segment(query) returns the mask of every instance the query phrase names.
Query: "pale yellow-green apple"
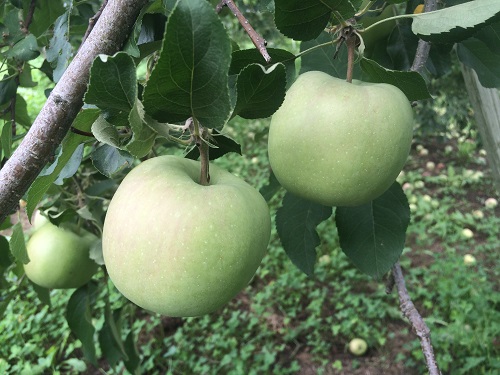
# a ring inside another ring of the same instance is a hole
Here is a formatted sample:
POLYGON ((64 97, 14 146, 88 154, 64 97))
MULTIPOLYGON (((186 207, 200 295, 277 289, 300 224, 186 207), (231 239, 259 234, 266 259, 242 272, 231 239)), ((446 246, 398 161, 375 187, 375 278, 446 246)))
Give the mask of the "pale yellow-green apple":
POLYGON ((354 81, 350 83, 318 71, 311 71, 300 75, 288 91, 282 105, 273 116, 270 124, 268 149, 270 164, 277 179, 286 190, 305 199, 329 206, 356 206, 369 202, 381 195, 395 180, 404 165, 410 150, 413 125, 413 112, 410 104, 403 92, 391 85, 354 81))
POLYGON ((27 250, 30 262, 24 265, 25 272, 28 278, 36 284, 46 288, 56 289, 77 288, 87 283, 97 271, 98 265, 88 256, 91 247, 98 238, 94 235, 76 226, 64 225, 58 227, 48 222, 35 230, 27 244, 27 250))
POLYGON ((145 161, 133 169, 121 183, 110 203, 103 230, 103 255, 110 278, 121 293, 130 300, 143 308, 169 316, 198 316, 212 312, 222 307, 250 282, 264 255, 270 238, 271 225, 268 206, 260 193, 240 178, 214 165, 210 165, 210 184, 206 186, 199 184, 200 162, 173 156, 161 156, 145 161))
POLYGON ((366 353, 368 346, 365 340, 364 340, 360 338, 353 338, 349 343, 349 351, 353 354, 357 356, 360 356, 366 353))

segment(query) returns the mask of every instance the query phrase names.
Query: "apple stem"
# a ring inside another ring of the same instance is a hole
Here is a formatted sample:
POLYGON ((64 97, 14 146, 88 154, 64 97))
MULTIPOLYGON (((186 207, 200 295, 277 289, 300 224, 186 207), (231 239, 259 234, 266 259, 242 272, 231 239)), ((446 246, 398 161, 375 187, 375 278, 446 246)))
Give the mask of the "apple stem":
POLYGON ((193 117, 192 119, 194 127, 194 134, 195 143, 199 149, 201 166, 200 181, 200 185, 208 186, 210 182, 209 165, 209 146, 205 138, 209 137, 206 129, 200 125, 197 119, 193 117))
POLYGON ((346 38, 346 42, 348 53, 347 70, 346 81, 352 84, 354 66, 357 37, 355 33, 353 32, 349 32, 346 38))

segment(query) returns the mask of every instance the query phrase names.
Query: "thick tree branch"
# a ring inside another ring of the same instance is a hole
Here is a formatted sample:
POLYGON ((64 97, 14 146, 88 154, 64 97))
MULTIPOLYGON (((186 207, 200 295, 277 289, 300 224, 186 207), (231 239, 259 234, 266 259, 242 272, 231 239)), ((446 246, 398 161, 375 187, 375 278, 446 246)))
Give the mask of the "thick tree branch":
POLYGON ((83 96, 86 90, 91 65, 95 57, 100 54, 113 54, 119 50, 130 32, 142 8, 148 0, 113 0, 108 2, 94 28, 53 90, 47 101, 20 145, 0 171, 0 222, 3 222, 9 213, 13 209, 43 168, 50 156, 63 139, 83 104, 83 96))

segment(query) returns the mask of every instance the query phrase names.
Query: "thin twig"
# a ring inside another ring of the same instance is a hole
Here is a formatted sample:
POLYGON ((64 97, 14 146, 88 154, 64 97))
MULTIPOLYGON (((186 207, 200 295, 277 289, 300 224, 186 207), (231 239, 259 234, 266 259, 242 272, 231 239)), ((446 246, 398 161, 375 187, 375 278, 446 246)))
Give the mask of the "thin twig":
POLYGON ((70 131, 76 134, 88 137, 94 137, 93 133, 89 132, 83 131, 72 126, 70 127, 70 131))
POLYGON ((267 43, 265 39, 251 26, 249 22, 244 16, 236 5, 233 0, 221 0, 215 9, 217 13, 221 13, 220 12, 224 6, 227 6, 231 11, 237 18, 251 39, 256 48, 257 48, 267 63, 271 62, 271 57, 268 52, 266 48, 267 43))
MULTIPOLYGON (((410 70, 419 72, 424 66, 429 56, 431 46, 429 42, 419 39, 415 57, 412 66, 410 70)), ((434 11, 437 10, 437 0, 426 0, 424 7, 424 12, 434 11)))
MULTIPOLYGON (((408 319, 414 331, 419 338, 422 349, 430 375, 440 375, 441 373, 436 361, 430 337, 430 330, 422 317, 414 305, 406 288, 404 277, 399 262, 397 262, 392 269, 391 275, 386 287, 388 294, 392 289, 391 284, 396 285, 400 302, 400 308, 405 317, 408 319)), ((419 41, 416 54, 410 71, 418 71, 423 68, 429 56, 430 44, 420 39, 419 41)), ((437 9, 437 0, 425 0, 424 12, 433 11, 437 9)))
POLYGON ((31 24, 33 19, 33 15, 35 10, 36 0, 31 0, 29 8, 27 13, 26 18, 23 23, 21 30, 24 34, 28 34, 29 32, 29 27, 31 24))
POLYGON ((404 277, 399 262, 397 262, 392 269, 392 276, 396 285, 400 302, 400 308, 405 317, 409 320, 415 334, 419 337, 423 353, 425 357, 428 369, 430 375, 440 375, 441 373, 438 367, 435 357, 430 337, 430 330, 422 317, 415 307, 406 288, 404 277))
POLYGON ((104 0, 100 8, 96 13, 96 14, 89 19, 89 22, 88 27, 82 39, 81 45, 83 45, 83 44, 94 27, 94 26, 101 15, 103 11, 107 4, 108 0, 104 0))

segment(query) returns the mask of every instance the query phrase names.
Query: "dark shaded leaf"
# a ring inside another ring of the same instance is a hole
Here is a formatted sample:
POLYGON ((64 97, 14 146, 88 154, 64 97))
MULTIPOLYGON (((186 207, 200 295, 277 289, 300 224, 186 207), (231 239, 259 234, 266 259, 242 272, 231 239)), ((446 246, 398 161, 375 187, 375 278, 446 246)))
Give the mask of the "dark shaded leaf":
POLYGON ((95 303, 98 292, 98 289, 95 283, 91 282, 75 290, 68 301, 66 313, 66 319, 71 330, 77 339, 81 341, 83 353, 88 361, 97 366, 96 351, 94 340, 95 329, 92 323, 91 308, 95 303))
MULTIPOLYGON (((212 137, 210 141, 212 143, 218 147, 211 147, 209 150, 209 160, 214 160, 230 152, 234 152, 241 155, 241 145, 229 137, 220 133, 215 128, 212 132, 212 137)), ((185 156, 187 159, 197 160, 200 156, 198 147, 194 146, 185 156)))
POLYGON ((320 243, 320 239, 316 231, 317 225, 326 220, 332 215, 332 207, 327 207, 302 199, 287 192, 283 200, 282 205, 277 211, 276 216, 276 227, 282 244, 288 256, 295 265, 302 271, 310 276, 313 274, 316 257, 316 248, 320 243))
POLYGON ((238 115, 243 118, 250 119, 264 118, 272 115, 281 105, 285 97, 286 87, 286 71, 283 64, 277 63, 267 69, 259 64, 252 64, 247 66, 239 73, 236 85, 237 96, 235 106, 233 110, 232 117, 238 115))
POLYGON ((11 238, 9 244, 11 253, 14 257, 18 263, 27 264, 30 260, 27 251, 24 236, 23 230, 22 226, 20 222, 17 222, 13 227, 11 238))
POLYGON ((227 72, 230 64, 231 45, 226 32, 221 22, 208 2, 199 0, 184 0, 178 2, 168 19, 166 31, 161 54, 148 82, 143 95, 144 105, 147 114, 160 122, 177 122, 184 121, 190 117, 194 117, 204 126, 208 128, 222 128, 229 117, 230 107, 227 72))
POLYGON ((399 88, 407 97, 409 101, 421 100, 431 98, 431 96, 427 88, 426 82, 420 74, 416 72, 403 72, 386 69, 379 65, 375 61, 363 58, 360 63, 361 67, 366 74, 370 82, 383 83, 391 84, 399 88))
POLYGON ((131 166, 134 160, 134 157, 125 151, 116 148, 107 144, 103 144, 93 151, 91 155, 93 165, 99 172, 108 177, 111 178, 118 173, 124 169, 131 166))
POLYGON ((395 182, 386 192, 372 202, 356 207, 337 207, 335 218, 342 250, 348 256, 355 266, 363 272, 377 279, 381 278, 395 263, 399 259, 404 247, 406 232, 410 219, 410 212, 407 199, 399 183, 395 182))
POLYGON ((268 184, 263 186, 259 191, 266 201, 270 201, 281 188, 281 186, 277 179, 272 171, 271 171, 269 179, 268 184))

